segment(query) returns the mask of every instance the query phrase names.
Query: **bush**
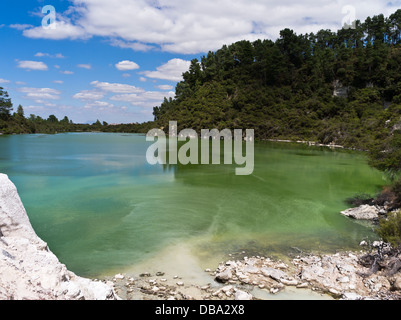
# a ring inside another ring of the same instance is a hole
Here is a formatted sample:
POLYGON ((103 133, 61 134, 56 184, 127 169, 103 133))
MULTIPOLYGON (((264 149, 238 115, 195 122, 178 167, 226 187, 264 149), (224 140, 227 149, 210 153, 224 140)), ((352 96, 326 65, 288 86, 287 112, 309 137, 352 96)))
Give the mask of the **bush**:
POLYGON ((395 247, 401 245, 401 211, 397 211, 390 214, 387 219, 380 220, 380 223, 377 231, 379 235, 384 241, 389 243, 395 247))
POLYGON ((349 198, 345 200, 346 204, 352 206, 357 207, 363 205, 372 205, 374 200, 374 198, 368 194, 358 194, 353 197, 349 198))
POLYGON ((394 183, 391 187, 391 190, 394 196, 394 199, 392 203, 393 208, 397 208, 397 209, 401 208, 401 179, 400 179, 394 183))

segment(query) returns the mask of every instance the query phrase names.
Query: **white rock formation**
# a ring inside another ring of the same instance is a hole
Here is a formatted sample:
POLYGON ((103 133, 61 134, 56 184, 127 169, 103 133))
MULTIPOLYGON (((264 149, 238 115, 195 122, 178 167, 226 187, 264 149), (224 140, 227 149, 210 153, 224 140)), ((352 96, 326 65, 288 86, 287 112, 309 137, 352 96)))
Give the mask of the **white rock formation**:
POLYGON ((74 300, 78 299, 95 300, 109 300, 118 298, 111 287, 102 282, 80 277, 67 269, 49 249, 46 243, 38 237, 32 227, 27 214, 14 185, 5 174, 0 174, 0 300, 7 300, 11 299, 20 300, 74 300))
POLYGON ((375 206, 366 205, 362 205, 360 206, 355 208, 351 208, 341 212, 343 215, 359 220, 371 220, 378 219, 380 210, 375 206))

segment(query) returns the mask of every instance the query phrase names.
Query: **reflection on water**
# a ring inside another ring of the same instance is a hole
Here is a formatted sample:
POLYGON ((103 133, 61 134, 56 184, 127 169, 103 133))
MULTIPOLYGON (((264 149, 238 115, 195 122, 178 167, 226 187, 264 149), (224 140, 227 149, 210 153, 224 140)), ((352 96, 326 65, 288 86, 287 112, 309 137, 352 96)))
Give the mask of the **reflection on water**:
POLYGON ((201 267, 220 261, 229 253, 245 250, 265 255, 288 254, 297 249, 324 250, 336 250, 344 248, 355 248, 362 238, 375 236, 370 228, 353 222, 338 213, 347 207, 343 200, 357 193, 376 193, 386 182, 380 173, 368 167, 362 154, 299 145, 259 142, 255 144, 255 169, 251 176, 235 176, 235 165, 199 165, 151 166, 146 161, 145 155, 150 142, 146 142, 144 136, 125 134, 81 133, 83 134, 28 135, 0 137, 0 172, 7 173, 18 188, 35 230, 49 245, 51 249, 71 270, 86 276, 95 276, 142 263, 181 243, 188 245, 201 267))

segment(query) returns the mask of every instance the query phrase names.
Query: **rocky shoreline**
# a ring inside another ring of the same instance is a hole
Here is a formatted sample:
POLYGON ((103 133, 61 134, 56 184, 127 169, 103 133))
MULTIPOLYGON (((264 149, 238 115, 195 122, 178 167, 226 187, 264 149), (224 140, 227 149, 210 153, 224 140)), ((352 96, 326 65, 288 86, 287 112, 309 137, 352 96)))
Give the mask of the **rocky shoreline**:
POLYGON ((312 254, 299 255, 288 262, 257 256, 247 257, 237 260, 230 260, 223 262, 214 270, 207 269, 204 271, 211 276, 211 281, 202 285, 186 283, 178 275, 171 278, 165 277, 162 271, 155 274, 145 273, 139 275, 119 274, 106 280, 109 285, 114 287, 115 292, 123 299, 130 300, 257 300, 274 299, 274 296, 291 287, 295 293, 300 289, 299 299, 303 299, 301 290, 309 290, 326 298, 346 300, 401 300, 401 272, 389 275, 385 270, 370 274, 370 268, 361 265, 361 260, 368 252, 362 250, 355 253, 351 251, 320 255, 312 254), (260 293, 264 291, 265 295, 255 294, 255 290, 260 293))
MULTIPOLYGON (((255 256, 229 260, 220 263, 215 270, 206 269, 205 272, 209 274, 211 281, 202 285, 186 283, 177 275, 170 279, 164 277, 164 273, 160 271, 155 274, 145 273, 138 276, 119 274, 106 280, 123 299, 198 300, 250 300, 269 299, 290 287, 296 290, 309 290, 328 298, 344 300, 401 300, 401 252, 395 250, 388 244, 378 241, 369 244, 364 240, 359 244, 363 250, 355 251, 345 251, 332 254, 302 254, 285 262, 267 257, 255 256), (266 294, 253 294, 256 289, 266 294), (368 259, 376 259, 369 263, 368 259)), ((389 212, 386 206, 362 205, 340 212, 345 216, 357 220, 361 220, 375 224, 389 212)), ((302 292, 297 296, 302 299, 302 292)))

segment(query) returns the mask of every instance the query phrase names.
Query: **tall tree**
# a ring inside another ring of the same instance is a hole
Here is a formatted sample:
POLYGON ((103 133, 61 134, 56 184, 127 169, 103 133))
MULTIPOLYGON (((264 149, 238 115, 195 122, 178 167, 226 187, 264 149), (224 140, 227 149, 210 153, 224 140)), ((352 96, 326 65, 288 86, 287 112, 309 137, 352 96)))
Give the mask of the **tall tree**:
POLYGON ((0 119, 7 121, 10 118, 12 109, 12 104, 11 99, 6 91, 1 87, 0 88, 0 119))

